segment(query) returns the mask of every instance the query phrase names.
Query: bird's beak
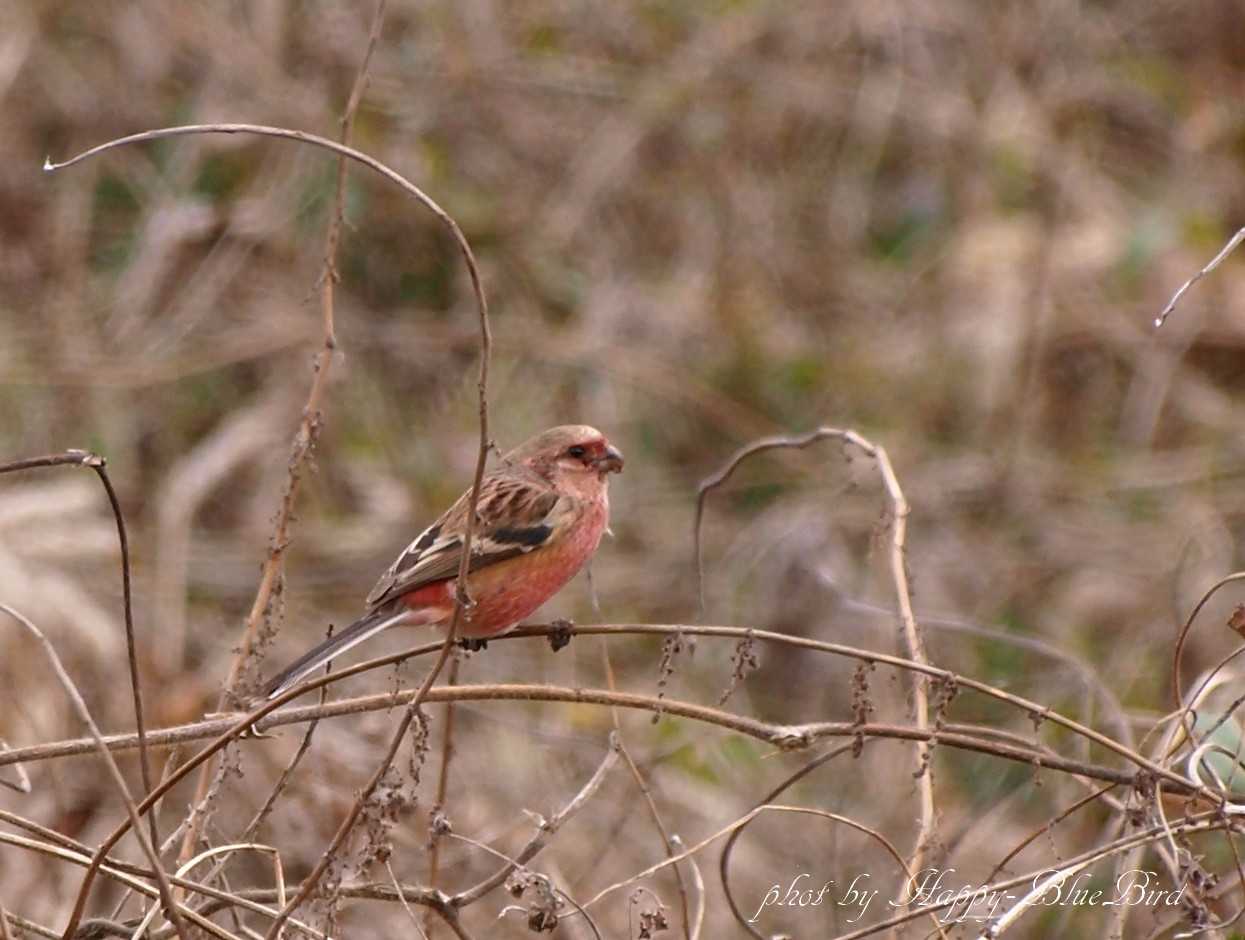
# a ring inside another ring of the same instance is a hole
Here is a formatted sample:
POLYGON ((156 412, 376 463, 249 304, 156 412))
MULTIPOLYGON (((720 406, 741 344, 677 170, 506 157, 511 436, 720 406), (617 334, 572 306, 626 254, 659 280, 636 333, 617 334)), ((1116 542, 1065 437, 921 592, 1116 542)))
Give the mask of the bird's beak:
POLYGON ((622 453, 611 445, 607 445, 603 455, 599 457, 594 461, 594 465, 601 474, 612 472, 616 473, 622 471, 624 464, 624 459, 622 453))

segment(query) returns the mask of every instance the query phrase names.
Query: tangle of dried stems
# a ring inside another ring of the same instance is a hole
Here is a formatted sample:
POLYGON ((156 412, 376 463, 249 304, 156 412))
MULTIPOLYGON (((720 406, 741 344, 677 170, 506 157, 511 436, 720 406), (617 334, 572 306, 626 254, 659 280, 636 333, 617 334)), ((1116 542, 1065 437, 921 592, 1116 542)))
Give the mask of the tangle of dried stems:
MULTIPOLYGON (((147 728, 137 665, 127 539, 122 512, 101 458, 79 450, 4 464, 0 473, 83 465, 98 472, 114 514, 120 540, 127 653, 135 716, 134 732, 102 734, 51 645, 28 616, 1 604, 0 608, 37 638, 90 735, 0 750, 0 770, 95 753, 104 763, 126 815, 103 841, 88 846, 18 814, 1 812, 0 844, 84 870, 73 909, 60 929, 37 924, 0 905, 0 939, 19 931, 50 937, 118 936, 187 937, 191 924, 216 938, 255 936, 237 920, 243 912, 263 923, 267 940, 291 929, 319 938, 327 934, 309 923, 305 908, 343 857, 353 832, 379 812, 377 797, 407 736, 424 734, 423 705, 463 702, 541 702, 610 709, 616 718, 608 748, 595 770, 552 816, 536 819, 533 834, 512 857, 445 827, 434 829, 428 884, 400 884, 381 845, 369 862, 383 861, 390 878, 342 880, 331 888, 335 899, 358 898, 424 908, 433 920, 411 918, 414 929, 429 934, 440 925, 459 938, 471 936, 461 913, 505 886, 532 900, 525 909, 534 930, 576 917, 597 937, 605 900, 636 885, 630 905, 647 905, 640 917, 651 931, 666 926, 664 906, 645 883, 668 868, 678 876, 681 930, 689 940, 702 934, 707 896, 698 860, 721 844, 720 878, 739 930, 761 937, 732 892, 731 854, 751 822, 764 815, 811 817, 856 830, 884 848, 901 883, 926 868, 939 843, 933 760, 942 751, 969 753, 1065 777, 1089 792, 1002 856, 984 891, 1032 888, 980 926, 982 938, 1007 932, 1050 886, 1101 863, 1147 848, 1159 857, 1184 895, 1183 918, 1192 933, 1231 922, 1213 912, 1229 893, 1245 905, 1245 875, 1218 889, 1200 864, 1193 837, 1222 836, 1231 849, 1245 810, 1215 758, 1238 759, 1210 736, 1231 720, 1240 700, 1222 712, 1210 732, 1195 720, 1218 676, 1239 650, 1185 693, 1180 654, 1202 604, 1190 616, 1172 657, 1177 705, 1139 744, 1100 731, 1052 707, 930 662, 908 580, 906 530, 909 507, 886 449, 851 430, 823 426, 805 435, 763 438, 741 449, 699 487, 693 534, 700 621, 706 618, 702 529, 708 498, 752 456, 834 440, 875 461, 887 500, 890 541, 887 559, 904 653, 859 648, 744 626, 697 623, 527 626, 499 639, 507 643, 595 636, 614 643, 628 637, 661 637, 672 651, 687 636, 736 644, 735 673, 719 705, 618 689, 607 661, 609 688, 574 688, 545 683, 436 684, 453 651, 458 620, 470 599, 461 593, 445 639, 318 677, 260 706, 167 728, 147 728), (619 710, 639 711, 751 738, 778 752, 807 753, 832 745, 691 846, 669 830, 639 766, 622 740, 619 710), (316 723, 402 707, 383 753, 310 871, 295 884, 285 885, 280 850, 253 840, 309 746, 316 723), (661 834, 661 860, 606 885, 582 901, 532 864, 566 824, 592 803, 621 761, 628 766, 661 834), (800 779, 883 739, 915 745, 916 828, 906 857, 877 827, 821 807, 775 802, 800 779), (745 682, 754 644, 856 665, 859 698, 853 719, 775 723, 723 707, 732 690, 745 682), (200 851, 224 763, 213 765, 227 747, 265 747, 251 735, 298 723, 310 725, 299 749, 242 840, 200 851), (1120 830, 1050 869, 1004 876, 1005 865, 1052 827, 1089 807, 1103 808, 1120 830), (329 701, 323 693, 334 682, 391 664, 433 656, 433 662, 416 687, 329 701), (493 874, 451 892, 437 885, 436 844, 447 835, 498 859, 493 874), (911 708, 906 721, 871 721, 867 674, 880 666, 907 677, 911 708), (197 770, 199 776, 191 812, 168 840, 181 839, 176 865, 166 863, 154 812, 162 797, 197 770), (140 923, 85 917, 98 878, 121 884, 147 905, 140 923), (247 850, 273 857, 276 888, 233 887, 221 877, 230 855, 247 850), (953 704, 972 696, 1033 723, 1032 737, 997 726, 951 721, 953 704), (208 742, 157 782, 151 776, 152 749, 208 742), (143 792, 132 794, 112 755, 132 749, 139 755, 143 792), (127 863, 113 853, 127 833, 137 838, 147 864, 127 863), (323 692, 317 705, 288 704, 314 688, 323 692), (196 866, 210 859, 216 863, 206 875, 194 877, 196 866), (1166 800, 1178 799, 1184 813, 1174 819, 1166 800), (1074 757, 1068 741, 1085 745, 1074 757)), ((479 440, 471 498, 476 499, 491 445, 488 421, 489 322, 487 301, 475 257, 457 224, 430 196, 387 166, 347 144, 385 11, 381 2, 337 141, 290 129, 246 124, 195 125, 154 130, 108 142, 47 170, 66 168, 116 147, 177 136, 215 133, 269 136, 325 149, 339 157, 335 204, 326 236, 321 293, 322 339, 307 400, 291 444, 287 476, 257 591, 223 689, 222 709, 240 704, 239 688, 280 581, 302 474, 319 432, 336 341, 333 302, 346 160, 354 161, 389 179, 447 227, 467 267, 479 319, 479 440)), ((840 934, 840 940, 875 935, 927 917, 939 933, 956 900, 911 897, 896 913, 840 934)), ((446 733, 436 803, 442 808, 452 747, 446 733)), ((1213 269, 1240 240, 1240 232, 1216 259, 1176 293, 1161 320, 1195 280, 1213 269)), ((465 575, 475 515, 470 511, 460 583, 465 575)))

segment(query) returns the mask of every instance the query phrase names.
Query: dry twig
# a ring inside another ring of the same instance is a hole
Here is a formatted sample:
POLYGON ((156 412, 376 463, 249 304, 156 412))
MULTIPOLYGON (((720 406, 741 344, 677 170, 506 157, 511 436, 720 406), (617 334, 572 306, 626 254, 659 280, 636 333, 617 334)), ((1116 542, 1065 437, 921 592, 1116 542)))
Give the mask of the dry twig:
MULTIPOLYGON (((125 806, 136 838, 150 863, 158 885, 160 900, 167 916, 182 940, 186 940, 187 934, 172 893, 167 875, 163 868, 156 848, 141 827, 138 810, 112 752, 105 744, 101 733, 76 686, 63 665, 55 649, 42 632, 27 618, 7 605, 0 603, 0 609, 27 629, 43 649, 57 677, 79 716, 90 732, 93 743, 101 756, 115 787, 125 806)), ((135 734, 142 753, 146 751, 146 737, 135 734)), ((67 928, 65 932, 67 940, 74 932, 67 928)))
MULTIPOLYGON (((651 624, 577 625, 556 627, 580 635, 665 635, 680 633, 738 639, 750 633, 756 640, 864 660, 920 673, 970 689, 1091 740, 1180 792, 1194 792, 1217 805, 1223 798, 1099 732, 1031 700, 959 674, 887 654, 759 629, 723 626, 651 624)), ((292 708, 268 718, 280 706, 312 689, 412 657, 445 649, 442 643, 434 643, 375 659, 303 683, 238 718, 212 719, 151 734, 153 747, 216 736, 212 744, 186 762, 155 791, 157 797, 216 750, 243 734, 252 726, 261 731, 287 723, 393 707, 410 701, 411 693, 372 695, 330 703, 324 707, 292 708)), ((817 733, 838 734, 840 728, 922 741, 932 739, 932 732, 900 726, 838 722, 798 725, 771 725, 702 705, 670 703, 670 713, 729 728, 789 750, 810 745, 817 733)), ((642 695, 540 686, 492 685, 434 689, 427 696, 429 702, 508 698, 536 701, 571 701, 636 708, 652 712, 667 708, 658 699, 642 695)), ((982 739, 970 747, 1108 781, 1132 784, 1134 775, 1067 758, 1048 756, 1029 747, 996 744, 982 739)), ((85 753, 90 747, 89 740, 50 742, 0 753, 0 765, 85 753)), ((552 627, 527 627, 495 639, 499 641, 548 636, 552 627)), ((104 739, 110 747, 122 749, 137 746, 134 734, 119 734, 104 739)), ((946 733, 946 743, 964 747, 970 736, 946 733)))
POLYGON ((581 810, 595 794, 617 762, 621 752, 619 738, 613 733, 605 756, 593 774, 574 797, 560 810, 548 819, 541 818, 536 832, 524 847, 513 858, 509 858, 501 868, 475 885, 456 894, 449 899, 449 904, 458 909, 473 903, 503 884, 515 869, 524 865, 542 851, 565 822, 581 810))
MULTIPOLYGON (((319 136, 282 128, 244 124, 208 124, 159 129, 129 136, 102 144, 61 163, 46 162, 45 169, 51 171, 65 168, 114 148, 128 144, 191 134, 216 133, 248 133, 309 143, 362 163, 394 182, 428 209, 446 226, 462 254, 467 267, 479 314, 481 333, 480 373, 478 385, 480 401, 480 446, 470 500, 473 507, 477 499, 488 452, 487 393, 488 364, 491 344, 486 301, 476 261, 457 223, 430 197, 395 171, 369 156, 347 146, 319 136)), ((464 552, 458 580, 460 587, 452 624, 447 634, 442 656, 429 677, 429 686, 447 657, 464 604, 468 601, 463 588, 474 533, 475 513, 469 511, 464 536, 464 552)), ((84 879, 66 933, 70 935, 80 921, 95 869, 89 869, 84 879)), ((404 724, 409 724, 410 711, 404 724)), ((348 819, 358 818, 353 812, 348 819)))
MULTIPOLYGON (((647 781, 626 746, 618 710, 612 707, 611 717, 619 749, 645 802, 655 826, 660 836, 668 858, 672 858, 679 850, 676 836, 670 833, 662 817, 647 781)), ((679 893, 684 935, 687 940, 691 940, 692 932, 686 889, 679 866, 674 865, 672 869, 679 893)), ((608 686, 611 692, 617 691, 614 671, 607 644, 602 642, 602 658, 608 686)), ((664 689, 659 689, 658 699, 663 698, 664 689)), ((703 890, 701 896, 703 902, 703 890)))
MULTIPOLYGON (((106 460, 102 456, 81 450, 68 450, 61 454, 51 455, 12 462, 0 465, 0 474, 22 470, 68 465, 86 466, 94 470, 105 490, 117 529, 121 559, 123 610, 129 673, 135 716, 135 726, 139 744, 140 770, 144 791, 149 793, 152 788, 150 759, 146 745, 146 724, 141 681, 138 668, 133 615, 131 568, 127 530, 119 500, 106 469, 106 460)), ((154 813, 149 819, 149 831, 152 844, 159 845, 157 822, 154 813)))
POLYGON ((1245 239, 1245 228, 1241 228, 1233 235, 1217 255, 1206 265, 1185 282, 1174 294, 1154 322, 1155 327, 1161 327, 1165 322, 1185 293, 1198 281, 1215 270, 1245 239))
MULTIPOLYGON (((726 483, 741 464, 749 457, 775 449, 804 448, 823 440, 837 440, 855 446, 877 461, 880 474, 891 503, 892 525, 890 564, 908 654, 912 660, 923 665, 928 663, 912 604, 906 564, 906 525, 910 509, 885 449, 869 441, 854 431, 822 426, 800 437, 778 436, 763 438, 741 448, 718 470, 699 484, 693 527, 694 558, 697 580, 700 616, 705 614, 704 579, 701 534, 705 502, 709 493, 726 483)), ((919 746, 917 782, 921 801, 920 823, 910 860, 912 868, 921 870, 927 847, 932 840, 935 816, 932 774, 929 770, 931 755, 930 744, 919 746)), ((913 690, 917 728, 923 730, 929 727, 928 693, 924 676, 913 675, 913 690)))

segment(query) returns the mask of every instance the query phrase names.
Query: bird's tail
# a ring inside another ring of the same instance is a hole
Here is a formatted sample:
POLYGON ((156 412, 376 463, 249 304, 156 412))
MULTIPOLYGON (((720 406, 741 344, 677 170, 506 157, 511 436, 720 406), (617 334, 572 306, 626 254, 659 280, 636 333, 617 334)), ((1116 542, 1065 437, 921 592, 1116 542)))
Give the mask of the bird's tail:
POLYGON ((286 691, 311 673, 317 670, 336 657, 407 617, 408 611, 402 610, 396 613, 391 609, 382 609, 367 614, 294 661, 266 684, 264 688, 264 697, 270 699, 286 691))

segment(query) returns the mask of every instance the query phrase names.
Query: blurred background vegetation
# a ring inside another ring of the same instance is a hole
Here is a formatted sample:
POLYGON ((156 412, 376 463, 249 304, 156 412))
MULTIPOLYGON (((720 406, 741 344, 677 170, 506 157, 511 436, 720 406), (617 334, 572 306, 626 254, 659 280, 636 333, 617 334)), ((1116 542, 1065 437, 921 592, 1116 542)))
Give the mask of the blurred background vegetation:
MULTIPOLYGON (((391 2, 352 139, 423 187, 458 220, 480 259, 493 310, 493 434, 504 449, 549 424, 583 420, 602 428, 629 458, 613 489, 615 525, 592 570, 600 615, 582 578, 546 610, 584 620, 686 622, 696 617, 690 531, 696 483, 752 437, 828 424, 855 428, 888 448, 913 508, 908 557, 918 611, 1046 640, 1100 672, 1139 729, 1169 706, 1173 631, 1203 589, 1237 566, 1245 512, 1245 446, 1239 433, 1245 270, 1237 259, 1197 286, 1162 332, 1152 322, 1174 289, 1213 255, 1245 217, 1245 18, 1226 2, 617 2, 391 2)), ((320 333, 317 287, 336 165, 324 153, 273 140, 217 136, 134 146, 51 176, 40 166, 124 133, 185 122, 246 121, 333 135, 366 45, 372 4, 282 1, 215 3, 9 1, 0 22, 0 459, 84 447, 106 454, 132 529, 144 668, 154 724, 191 720, 213 706, 252 599, 320 333)), ((268 673, 334 623, 346 623, 390 557, 468 483, 475 453, 476 316, 463 266, 440 225, 380 178, 352 166, 337 299, 338 346, 314 472, 304 482, 268 673)), ((899 644, 885 569, 886 506, 870 461, 831 446, 758 458, 712 503, 706 530, 708 622, 754 625, 894 652, 899 644)), ((94 479, 66 470, 0 479, 0 595, 51 635, 105 729, 129 728, 114 529, 94 479)), ((519 809, 554 810, 596 765, 611 718, 587 708, 467 708, 454 773, 472 786, 448 808, 458 830, 514 847, 528 830, 519 809)), ((624 718, 659 800, 689 844, 745 810, 800 760, 670 721, 624 718)), ((1034 786, 1033 775, 999 761, 938 753, 941 850, 951 855, 1021 837, 1081 790, 1034 786)), ((266 838, 309 864, 369 771, 387 726, 383 714, 328 727, 266 838)), ((862 838, 807 821, 764 818, 738 850, 743 901, 802 871, 893 870, 862 838)), ((803 799, 911 838, 913 749, 883 742, 796 789, 803 799)), ((1071 670, 1011 645, 929 626, 931 659, 1101 723, 1071 670)), ((775 721, 850 718, 850 667, 768 650, 731 705, 775 721)), ((615 839, 619 877, 658 859, 662 851, 629 780, 617 775, 600 815, 561 837, 545 868, 590 895, 600 837, 615 839)), ((30 641, 0 629, 0 735, 16 746, 81 732, 30 641)), ((35 767, 36 794, 0 801, 90 843, 117 821, 114 795, 88 758, 35 767)), ((508 644, 467 661, 463 680, 605 684, 598 645, 579 640, 555 658, 543 644, 508 644)), ((78 878, 0 850, 0 902, 54 925, 78 878)), ((714 701, 730 675, 730 648, 702 642, 669 681, 670 695, 714 701)), ((660 644, 636 640, 610 646, 623 687, 653 690, 660 644)), ((846 928, 843 911, 768 911, 763 929, 821 936, 846 928)), ((395 865, 419 880, 428 790, 398 829, 395 865)), ((269 780, 298 738, 243 748, 247 781, 269 780)), ((1099 914, 1056 910, 1033 916, 1033 937, 1078 930, 1099 914)), ((1194 634, 1189 676, 1232 647, 1213 625, 1194 634)), ((219 842, 253 811, 244 782, 208 834, 219 842)), ((352 924, 403 924, 392 905, 357 903, 342 916, 352 924)), ((457 845, 446 851, 451 884, 491 863, 457 845)), ((1054 842, 1070 853, 1103 819, 1069 822, 1054 842)), ((738 933, 710 879, 711 935, 738 933)), ((904 717, 904 681, 879 673, 877 693, 904 717)), ((986 704, 961 700, 957 720, 1000 720, 986 704)), ((1236 599, 1227 592, 1207 615, 1212 625, 1236 599)), ((624 908, 603 917, 625 936, 624 908)))

